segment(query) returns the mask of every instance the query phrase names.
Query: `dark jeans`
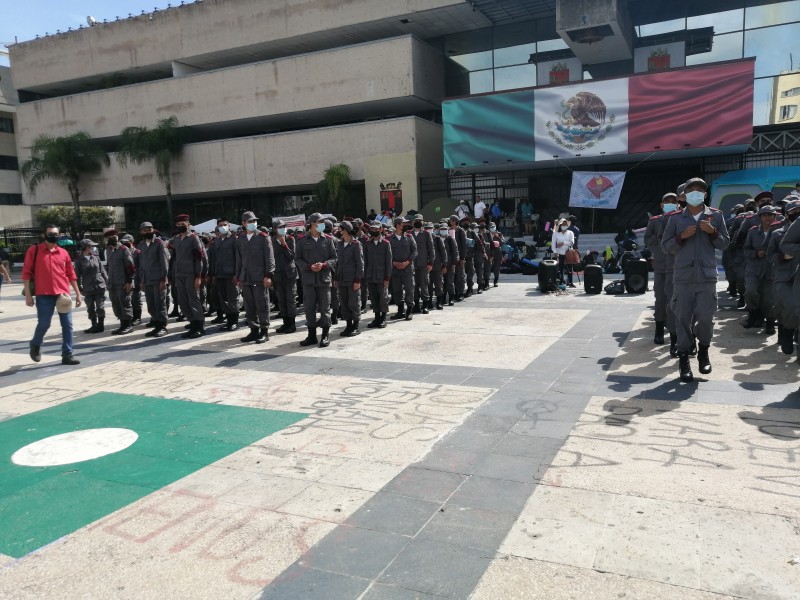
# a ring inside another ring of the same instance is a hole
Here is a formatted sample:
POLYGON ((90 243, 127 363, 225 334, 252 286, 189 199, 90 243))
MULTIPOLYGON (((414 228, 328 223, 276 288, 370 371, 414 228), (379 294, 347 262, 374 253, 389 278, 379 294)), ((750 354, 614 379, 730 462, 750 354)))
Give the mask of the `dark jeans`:
MULTIPOLYGON (((45 335, 50 326, 58 297, 57 295, 36 295, 35 302, 37 313, 37 325, 32 342, 34 345, 41 346, 45 335)), ((72 354, 73 348, 73 336, 72 311, 65 313, 59 313, 60 320, 62 331, 62 355, 72 354)))
POLYGON ((567 277, 568 279, 566 283, 571 284, 573 283, 573 269, 572 265, 565 265, 565 255, 558 254, 558 263, 559 279, 564 283, 564 275, 565 269, 567 272, 567 277))

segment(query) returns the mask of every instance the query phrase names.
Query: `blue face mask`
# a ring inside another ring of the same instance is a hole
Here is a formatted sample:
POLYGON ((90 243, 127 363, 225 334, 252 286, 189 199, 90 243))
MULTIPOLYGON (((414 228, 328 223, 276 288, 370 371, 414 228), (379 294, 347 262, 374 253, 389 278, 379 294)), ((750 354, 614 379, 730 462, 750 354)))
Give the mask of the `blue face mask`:
POLYGON ((467 238, 467 245, 468 247, 472 247, 474 246, 475 240, 471 238, 467 238))
POLYGON ((664 213, 668 213, 676 210, 677 208, 677 204, 671 203, 665 203, 663 206, 663 211, 664 213))
POLYGON ((223 236, 228 234, 229 232, 229 227, 227 226, 219 226, 218 228, 218 232, 223 236))
POLYGON ((326 227, 325 223, 317 223, 317 232, 321 234, 325 232, 326 227))
POLYGON ((247 223, 246 226, 246 230, 249 232, 255 232, 257 229, 257 223, 247 223))
POLYGON ((705 193, 700 191, 691 191, 686 194, 686 200, 689 205, 694 207, 702 205, 704 201, 705 197, 705 193))
POLYGON ((439 236, 444 238, 448 236, 448 230, 440 230, 439 232, 439 236))
POLYGON ((277 234, 280 236, 285 236, 286 234, 286 229, 284 228, 281 228, 277 229, 277 234))

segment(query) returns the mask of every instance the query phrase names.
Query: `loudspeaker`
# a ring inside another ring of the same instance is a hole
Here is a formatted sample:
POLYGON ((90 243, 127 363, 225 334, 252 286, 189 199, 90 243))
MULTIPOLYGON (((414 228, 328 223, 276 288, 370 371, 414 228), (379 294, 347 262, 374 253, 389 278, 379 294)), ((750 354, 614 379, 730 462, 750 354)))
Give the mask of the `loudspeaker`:
POLYGON ((539 262, 538 274, 539 288, 542 293, 557 291, 558 289, 558 262, 555 260, 543 260, 539 262))
POLYGON ((641 294, 648 291, 649 277, 649 266, 646 260, 642 259, 630 260, 626 261, 624 269, 625 281, 625 288, 628 293, 635 294, 641 294))
POLYGON ((593 264, 587 264, 584 269, 584 283, 585 293, 590 294, 599 294, 602 292, 603 282, 603 270, 599 265, 593 264))

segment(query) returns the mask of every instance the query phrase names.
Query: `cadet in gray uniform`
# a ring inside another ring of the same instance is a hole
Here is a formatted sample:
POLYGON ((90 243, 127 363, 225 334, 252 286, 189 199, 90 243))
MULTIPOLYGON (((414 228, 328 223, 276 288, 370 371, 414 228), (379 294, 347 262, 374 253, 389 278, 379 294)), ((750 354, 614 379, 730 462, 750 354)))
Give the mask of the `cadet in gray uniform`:
POLYGON ((708 353, 713 334, 714 314, 717 309, 716 285, 717 277, 716 250, 724 250, 729 242, 726 226, 721 212, 703 205, 708 187, 703 179, 693 178, 686 182, 685 193, 688 207, 684 210, 670 216, 663 235, 662 250, 674 255, 674 289, 671 302, 676 321, 680 379, 685 382, 694 380, 688 356, 695 335, 699 343, 698 357, 699 369, 702 374, 709 374, 712 368, 708 353))
POLYGON ((662 214, 654 216, 649 219, 644 237, 645 244, 653 256, 655 308, 654 313, 656 329, 654 337, 654 344, 659 345, 664 344, 664 336, 667 317, 667 305, 669 301, 665 290, 667 267, 666 255, 661 249, 662 234, 668 218, 666 214, 674 211, 677 207, 677 195, 673 193, 666 193, 662 198, 661 204, 662 214))
MULTIPOLYGON (((436 298, 435 309, 442 310, 445 291, 445 287, 444 282, 449 264, 449 259, 445 242, 448 235, 445 227, 443 237, 439 230, 434 237, 434 246, 435 254, 433 266, 430 276, 432 282, 434 294, 436 298)), ((434 225, 431 223, 425 225, 426 230, 433 231, 434 225)))
POLYGON ((472 232, 470 226, 469 218, 465 218, 461 220, 461 228, 464 233, 466 245, 464 256, 465 260, 466 290, 463 298, 468 298, 474 293, 473 289, 475 272, 475 255, 477 240, 477 235, 472 232))
POLYGON ((353 225, 347 221, 342 221, 340 226, 341 230, 341 239, 336 243, 337 261, 336 269, 342 316, 346 323, 346 327, 339 336, 350 337, 359 335, 360 307, 360 292, 364 275, 364 263, 363 250, 360 242, 353 236, 354 230, 353 225))
POLYGON ((772 288, 770 274, 770 264, 766 256, 766 241, 776 214, 775 209, 768 204, 760 208, 758 213, 760 224, 752 227, 747 233, 744 245, 745 267, 745 301, 749 316, 741 325, 747 329, 759 326, 766 321, 766 332, 770 334, 775 332, 774 323, 772 288))
POLYGON ((133 317, 131 293, 135 268, 131 252, 126 246, 119 243, 119 233, 115 228, 103 233, 107 243, 106 256, 109 290, 113 312, 120 321, 120 327, 112 332, 112 335, 119 335, 131 333, 133 317))
POLYGON ((446 221, 439 225, 439 236, 443 239, 448 258, 447 271, 445 275, 445 298, 443 298, 443 305, 454 306, 454 302, 456 298, 456 288, 457 272, 461 263, 458 244, 455 235, 461 229, 457 227, 454 229, 449 226, 446 221))
POLYGON ((199 294, 203 276, 207 269, 207 259, 203 244, 198 236, 190 230, 190 217, 186 214, 176 216, 176 227, 178 234, 170 240, 169 245, 174 253, 174 276, 177 299, 182 313, 190 322, 188 331, 181 335, 182 338, 194 339, 205 335, 204 326, 204 313, 199 294))
MULTIPOLYGON (((482 282, 484 271, 484 266, 486 259, 486 254, 483 240, 480 234, 478 223, 472 222, 467 233, 467 239, 474 239, 473 252, 473 270, 475 278, 476 288, 476 293, 481 294, 483 290, 482 282)), ((470 290, 473 287, 469 285, 470 290)))
POLYGON ((82 253, 75 263, 75 271, 79 288, 84 297, 89 319, 93 325, 83 333, 91 334, 103 332, 105 315, 104 307, 108 282, 108 277, 105 269, 96 251, 97 244, 89 239, 84 239, 80 243, 82 253))
MULTIPOLYGON (((775 315, 778 321, 778 341, 784 354, 791 355, 794 351, 794 338, 798 323, 797 307, 793 291, 793 286, 800 260, 782 250, 783 241, 789 229, 800 213, 800 200, 790 200, 785 207, 786 218, 781 227, 771 233, 767 251, 767 258, 773 266, 774 282, 775 315)), ((800 248, 792 248, 795 252, 800 248)), ((789 241, 788 246, 792 247, 789 241)))
POLYGON ((417 248, 417 254, 414 260, 414 298, 413 313, 429 314, 429 291, 430 275, 433 269, 435 258, 435 251, 433 238, 429 231, 423 230, 424 219, 422 214, 415 214, 413 222, 413 230, 412 234, 417 248))
POLYGON ((369 227, 370 241, 364 244, 364 253, 365 267, 364 280, 368 287, 371 302, 375 318, 366 327, 371 328, 386 328, 385 319, 389 309, 389 302, 388 291, 392 269, 392 255, 390 243, 382 235, 382 226, 380 222, 374 220, 369 227))
POLYGON ((309 218, 309 233, 297 242, 295 261, 297 267, 302 276, 303 284, 303 296, 308 335, 306 339, 300 342, 301 346, 308 346, 317 343, 316 329, 318 325, 323 329, 318 347, 327 347, 329 343, 331 288, 332 276, 336 269, 337 259, 333 238, 325 233, 325 224, 321 213, 313 213, 309 218), (319 321, 316 320, 319 313, 319 321))
POLYGON ((503 259, 503 252, 502 247, 505 243, 505 239, 502 233, 499 232, 493 223, 490 227, 490 234, 492 237, 492 261, 493 287, 498 287, 499 277, 503 259))
POLYGON ((403 224, 407 221, 401 217, 394 219, 395 232, 389 239, 392 251, 393 268, 391 277, 392 293, 398 305, 398 312, 389 319, 394 320, 401 319, 412 320, 412 308, 414 296, 414 264, 417 254, 417 248, 413 236, 407 232, 403 232, 403 224))
POLYGON ((144 291, 147 310, 151 318, 152 328, 145 336, 160 338, 167 334, 166 324, 168 320, 167 313, 167 282, 169 270, 169 253, 164 242, 155 236, 155 231, 151 222, 143 222, 140 226, 140 232, 143 238, 138 246, 139 254, 138 258, 139 264, 136 274, 136 281, 144 291))
MULTIPOLYGON (((358 239, 362 246, 362 250, 365 247, 366 243, 370 241, 369 235, 366 231, 366 227, 364 223, 361 219, 357 218, 352 221, 354 230, 353 235, 358 239)), ((362 313, 366 311, 368 296, 368 287, 366 284, 362 284, 360 292, 360 310, 362 313)))
POLYGON ((484 252, 483 269, 479 277, 479 289, 488 290, 490 278, 492 271, 493 256, 492 249, 492 236, 487 230, 487 226, 485 222, 479 222, 479 236, 483 244, 484 252))
MULTIPOLYGON (((337 276, 335 270, 332 274, 331 296, 330 307, 330 320, 332 325, 337 325, 340 314, 340 303, 337 276)), ((325 219, 325 231, 329 232, 334 241, 334 246, 339 237, 339 233, 338 224, 329 219, 325 219)))
POLYGON ((287 230, 285 222, 281 220, 273 221, 273 236, 272 240, 275 263, 275 269, 273 280, 279 310, 284 323, 276 329, 277 333, 283 334, 294 333, 296 329, 296 323, 297 305, 296 301, 297 291, 297 269, 295 263, 295 238, 287 235, 287 230))
POLYGON ((744 293, 745 295, 745 262, 743 245, 746 239, 748 221, 758 211, 754 200, 750 199, 745 202, 745 210, 735 217, 729 234, 731 239, 729 257, 729 264, 733 270, 736 284, 736 291, 739 298, 737 304, 738 308, 743 308, 745 305, 744 293))
POLYGON ((214 283, 213 287, 217 297, 217 303, 224 318, 224 324, 221 329, 227 331, 234 331, 238 329, 239 313, 239 290, 234 281, 236 274, 236 236, 232 234, 229 223, 225 218, 217 221, 217 236, 212 245, 213 250, 209 257, 209 271, 214 283))
POLYGON ((269 339, 270 313, 268 291, 272 284, 275 262, 272 242, 268 234, 259 230, 256 215, 248 210, 242 217, 243 232, 236 240, 236 250, 235 283, 242 291, 246 316, 250 329, 250 334, 241 339, 242 343, 254 342, 258 344, 263 343, 269 339))
MULTIPOLYGON (((142 304, 141 299, 141 289, 137 281, 135 276, 131 293, 131 298, 133 318, 131 326, 141 325, 142 304)), ((134 264, 134 274, 139 270, 139 252, 134 243, 135 241, 132 235, 126 233, 120 237, 120 243, 126 246, 131 252, 134 264)))
POLYGON ((466 234, 463 228, 458 226, 459 221, 457 215, 451 215, 449 219, 449 236, 456 242, 458 262, 455 267, 454 278, 454 296, 451 296, 449 304, 453 301, 458 302, 462 301, 465 293, 466 277, 465 271, 467 243, 466 234))

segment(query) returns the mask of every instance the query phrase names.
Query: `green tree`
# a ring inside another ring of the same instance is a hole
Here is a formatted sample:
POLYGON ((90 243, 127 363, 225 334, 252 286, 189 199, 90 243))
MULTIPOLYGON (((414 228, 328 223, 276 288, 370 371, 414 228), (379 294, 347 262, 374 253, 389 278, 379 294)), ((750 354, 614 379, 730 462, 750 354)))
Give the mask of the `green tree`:
POLYGON ((23 163, 20 171, 32 195, 43 181, 53 179, 63 182, 69 190, 74 211, 74 221, 70 227, 74 235, 82 236, 80 200, 80 183, 83 176, 99 174, 103 167, 111 164, 108 155, 97 142, 84 132, 79 132, 67 136, 57 137, 42 134, 36 138, 31 149, 31 159, 23 163))
POLYGON ((152 160, 155 164, 157 175, 165 187, 169 225, 173 222, 171 169, 173 162, 179 158, 188 139, 189 129, 180 125, 175 115, 159 120, 155 128, 151 129, 144 127, 127 127, 121 133, 121 138, 117 156, 120 166, 125 167, 129 161, 138 165, 152 160))
POLYGON ((343 217, 349 206, 351 197, 350 190, 351 182, 350 175, 351 171, 349 166, 342 163, 332 165, 324 171, 323 178, 318 184, 316 190, 316 195, 319 202, 319 208, 325 212, 329 212, 339 217, 343 217))
MULTIPOLYGON (((35 213, 36 222, 41 226, 52 224, 56 225, 63 231, 69 231, 75 220, 75 212, 73 208, 66 206, 55 206, 51 207, 38 209, 35 213)), ((114 210, 106 207, 84 207, 81 212, 81 220, 83 228, 88 229, 101 229, 111 226, 114 221, 114 210)))

